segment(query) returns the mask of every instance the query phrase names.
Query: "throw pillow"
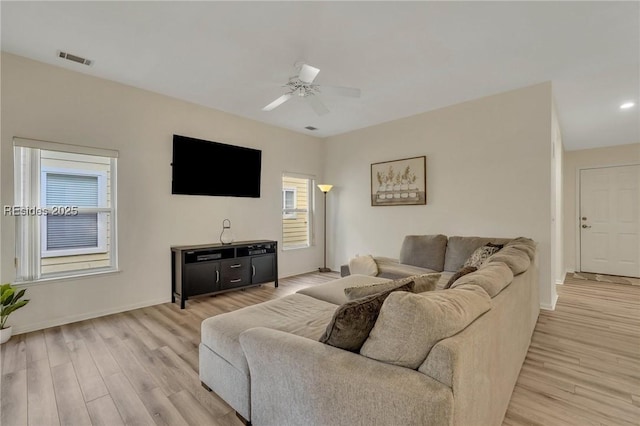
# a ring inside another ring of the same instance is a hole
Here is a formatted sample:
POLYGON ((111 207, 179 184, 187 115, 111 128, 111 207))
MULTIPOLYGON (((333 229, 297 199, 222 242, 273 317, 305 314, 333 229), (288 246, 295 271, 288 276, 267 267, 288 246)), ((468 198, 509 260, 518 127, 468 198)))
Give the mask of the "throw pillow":
POLYGON ((454 335, 463 330, 478 317, 491 308, 491 299, 481 287, 474 285, 466 285, 454 289, 417 294, 397 292, 390 294, 383 306, 373 329, 360 350, 361 355, 386 363, 416 369, 423 363, 432 348, 441 340, 454 335))
POLYGON ((506 245, 504 244, 497 244, 490 242, 485 245, 491 247, 497 247, 499 251, 500 250, 506 245))
POLYGON ((420 293, 434 290, 440 278, 441 274, 439 273, 431 273, 429 274, 416 275, 404 278, 397 279, 393 281, 381 283, 377 283, 365 286, 360 286, 345 288, 344 293, 350 301, 382 292, 408 283, 412 281, 414 282, 414 293, 420 293))
POLYGON ((413 290, 414 284, 411 282, 392 289, 376 294, 351 301, 338 307, 320 340, 320 342, 349 351, 358 352, 367 338, 376 321, 381 307, 384 301, 392 292, 401 291, 409 292, 413 290))
POLYGON ((355 274, 373 276, 377 276, 378 272, 378 268, 375 261, 371 255, 365 255, 361 256, 357 256, 349 260, 349 270, 351 274, 355 274))
POLYGON ((472 272, 476 272, 478 268, 474 266, 465 266, 467 267, 463 267, 456 272, 449 280, 442 289, 447 289, 451 287, 453 283, 454 283, 460 278, 472 272))
POLYGON ((472 266, 479 268, 485 260, 494 254, 498 252, 501 248, 493 245, 489 245, 490 243, 476 249, 463 265, 463 267, 472 266))

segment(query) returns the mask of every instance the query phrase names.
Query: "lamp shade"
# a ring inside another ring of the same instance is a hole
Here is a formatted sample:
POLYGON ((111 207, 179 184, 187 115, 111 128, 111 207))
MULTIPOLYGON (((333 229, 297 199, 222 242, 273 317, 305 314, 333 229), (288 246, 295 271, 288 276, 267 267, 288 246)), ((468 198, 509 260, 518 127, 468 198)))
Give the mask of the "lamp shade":
POLYGON ((318 184, 317 186, 322 192, 326 193, 330 191, 332 189, 333 185, 327 184, 318 184))

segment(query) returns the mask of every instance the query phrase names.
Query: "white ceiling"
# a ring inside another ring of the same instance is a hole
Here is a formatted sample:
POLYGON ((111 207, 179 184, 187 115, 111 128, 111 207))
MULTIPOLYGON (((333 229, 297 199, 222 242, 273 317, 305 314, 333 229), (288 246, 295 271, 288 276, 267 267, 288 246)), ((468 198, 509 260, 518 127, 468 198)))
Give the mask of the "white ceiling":
POLYGON ((2 50, 55 65, 164 94, 289 129, 318 136, 329 136, 504 91, 552 80, 566 149, 577 149, 640 142, 640 116, 638 107, 622 111, 618 106, 626 100, 640 101, 640 2, 214 2, 0 2, 2 50), (361 99, 322 96, 331 113, 319 118, 306 103, 297 98, 268 113, 260 109, 285 92, 281 86, 294 72, 293 63, 301 59, 321 70, 316 83, 361 88, 361 99), (95 60, 91 68, 56 58, 57 49, 95 60), (315 133, 302 129, 308 124, 319 128, 315 133))

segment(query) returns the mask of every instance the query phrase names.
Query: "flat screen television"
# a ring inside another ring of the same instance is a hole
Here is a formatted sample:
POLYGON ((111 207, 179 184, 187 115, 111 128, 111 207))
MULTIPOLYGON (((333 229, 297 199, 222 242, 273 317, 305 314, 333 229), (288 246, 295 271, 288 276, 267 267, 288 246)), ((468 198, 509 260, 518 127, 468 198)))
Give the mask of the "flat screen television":
POLYGON ((260 198, 261 173, 261 150, 202 140, 178 135, 173 136, 172 189, 172 194, 219 196, 243 197, 260 198))

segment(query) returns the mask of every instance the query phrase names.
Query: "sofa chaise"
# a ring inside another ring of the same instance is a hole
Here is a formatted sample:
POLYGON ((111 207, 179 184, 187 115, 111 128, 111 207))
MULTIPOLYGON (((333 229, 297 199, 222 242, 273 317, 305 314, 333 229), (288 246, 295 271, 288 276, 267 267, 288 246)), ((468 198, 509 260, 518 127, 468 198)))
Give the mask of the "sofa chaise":
MULTIPOLYGON (((204 386, 214 391, 235 409, 239 416, 256 425, 396 425, 500 425, 528 348, 539 311, 535 243, 527 239, 487 239, 475 237, 447 237, 443 246, 441 236, 412 237, 415 250, 425 250, 440 260, 423 269, 444 271, 436 290, 415 297, 432 299, 430 303, 450 304, 445 309, 466 311, 465 302, 443 298, 450 290, 440 290, 474 250, 488 242, 505 243, 504 249, 487 259, 485 264, 507 271, 508 275, 492 275, 488 266, 464 276, 454 283, 455 290, 472 291, 482 295, 486 308, 480 311, 469 305, 468 311, 480 312, 458 332, 435 343, 417 367, 411 368, 323 344, 318 341, 340 305, 348 302, 343 289, 390 281, 383 277, 351 275, 332 282, 304 289, 295 294, 203 320, 200 350, 200 378, 204 386)), ((370 338, 374 335, 386 309, 394 303, 400 307, 409 293, 397 292, 385 301, 370 338)), ((411 322, 396 338, 416 339, 411 332, 431 325, 411 322)))

